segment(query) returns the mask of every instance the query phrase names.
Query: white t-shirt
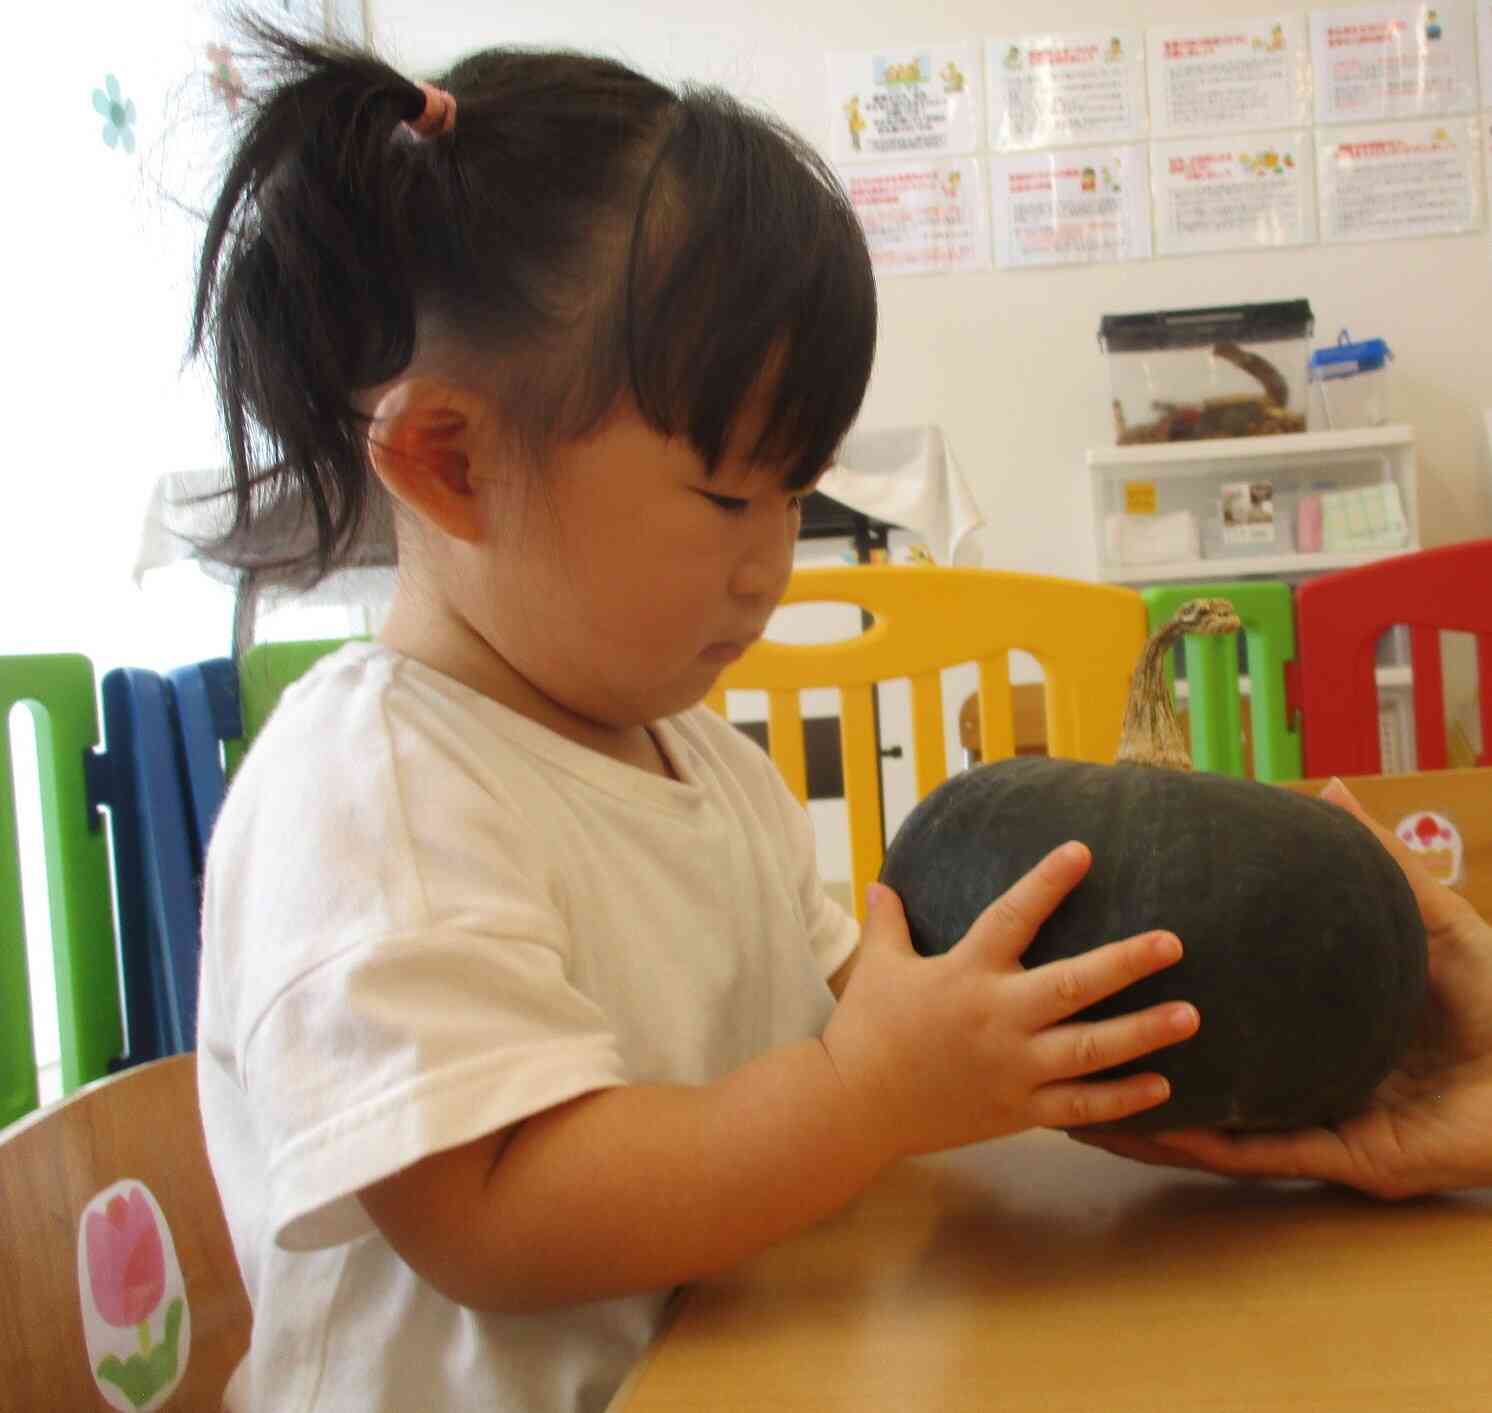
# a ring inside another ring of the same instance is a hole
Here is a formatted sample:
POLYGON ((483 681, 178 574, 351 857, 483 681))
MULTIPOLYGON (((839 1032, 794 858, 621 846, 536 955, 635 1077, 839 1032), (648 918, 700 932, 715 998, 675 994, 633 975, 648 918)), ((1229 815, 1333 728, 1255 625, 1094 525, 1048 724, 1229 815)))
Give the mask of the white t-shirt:
POLYGON ((858 929, 818 882, 810 823, 760 748, 703 707, 658 724, 655 732, 679 779, 668 780, 594 754, 414 661, 372 644, 346 646, 289 689, 237 775, 215 830, 207 870, 198 1042, 200 1091, 208 1148, 254 1312, 253 1346, 232 1392, 233 1413, 299 1413, 303 1410, 553 1413, 601 1409, 656 1330, 667 1290, 527 1317, 479 1314, 451 1302, 413 1274, 371 1224, 355 1192, 403 1167, 592 1090, 627 1083, 709 1084, 768 1048, 819 1034, 833 1007, 826 980, 852 952, 858 929))

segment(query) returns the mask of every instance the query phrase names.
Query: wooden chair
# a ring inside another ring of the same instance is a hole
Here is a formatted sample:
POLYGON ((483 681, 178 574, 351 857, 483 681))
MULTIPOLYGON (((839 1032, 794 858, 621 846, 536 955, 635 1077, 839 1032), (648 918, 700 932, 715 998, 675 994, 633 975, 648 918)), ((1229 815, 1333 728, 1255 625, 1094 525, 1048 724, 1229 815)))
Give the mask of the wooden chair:
POLYGON ((808 645, 761 641, 722 674, 707 702, 723 715, 729 690, 763 690, 768 695, 768 749, 798 799, 808 799, 800 691, 812 688, 838 688, 844 782, 850 822, 852 891, 857 907, 863 907, 864 886, 878 873, 883 853, 878 787, 879 771, 872 693, 880 681, 910 679, 917 796, 928 793, 947 777, 940 670, 971 662, 979 667, 978 733, 984 760, 1016 755, 1016 725, 1007 654, 1026 651, 1042 666, 1050 751, 1054 755, 1093 761, 1112 761, 1117 748, 1129 679, 1146 637, 1146 605, 1134 590, 1050 577, 950 567, 873 565, 799 570, 792 579, 783 604, 834 602, 857 606, 875 620, 867 630, 845 641, 808 645))
MULTIPOLYGON (((1459 835, 1462 850, 1460 880, 1454 886, 1469 899, 1483 916, 1492 921, 1492 767, 1411 772, 1393 775, 1343 776, 1344 782, 1376 821, 1394 833, 1428 813, 1449 821, 1459 835)), ((1276 783, 1300 793, 1315 795, 1328 783, 1323 777, 1276 783)), ((1429 855, 1431 871, 1443 876, 1448 866, 1447 850, 1429 855)))
POLYGON ((1319 576, 1302 585, 1296 595, 1300 701, 1304 742, 1304 772, 1311 777, 1376 774, 1382 770, 1375 672, 1376 646, 1381 635, 1396 624, 1410 626, 1417 765, 1421 771, 1447 768, 1444 689, 1438 633, 1444 629, 1476 635, 1482 738, 1480 765, 1492 764, 1492 539, 1474 540, 1398 556, 1368 565, 1319 576))
POLYGON ((185 1413, 217 1413, 230 1374, 248 1347, 251 1313, 207 1159, 197 1101, 194 1054, 183 1054, 136 1067, 96 1082, 0 1132, 0 1338, 0 1405, 15 1410, 129 1408, 118 1387, 144 1372, 126 1367, 131 1357, 169 1343, 168 1311, 184 1285, 185 1315, 179 1318, 176 1346, 182 1381, 160 1407, 185 1413), (108 1266, 89 1244, 90 1223, 82 1220, 93 1199, 123 1180, 115 1230, 128 1233, 136 1259, 134 1289, 125 1294, 109 1289, 108 1266), (137 1195, 142 1186, 153 1197, 169 1228, 170 1242, 162 1241, 157 1285, 151 1286, 149 1235, 122 1219, 148 1210, 137 1195), (95 1373, 111 1354, 117 1361, 102 1376, 115 1397, 106 1401, 95 1373))

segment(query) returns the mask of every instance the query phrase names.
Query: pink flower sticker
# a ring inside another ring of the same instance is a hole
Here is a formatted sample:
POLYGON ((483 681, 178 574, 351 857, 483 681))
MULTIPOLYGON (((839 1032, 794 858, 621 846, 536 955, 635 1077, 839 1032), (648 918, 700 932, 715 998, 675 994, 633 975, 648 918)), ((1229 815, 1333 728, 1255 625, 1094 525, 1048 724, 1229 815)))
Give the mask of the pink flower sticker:
POLYGON ((190 1318, 183 1278, 168 1224, 154 1196, 142 1183, 125 1179, 94 1196, 81 1216, 78 1237, 78 1277, 87 1353, 97 1387, 109 1405, 123 1413, 147 1413, 162 1406, 180 1382, 190 1353, 190 1318))
POLYGON ((95 1307, 102 1318, 115 1327, 134 1327, 148 1318, 160 1304, 165 1282, 163 1247, 155 1214, 141 1186, 111 1197, 103 1211, 93 1210, 87 1214, 85 1229, 88 1269, 95 1307))

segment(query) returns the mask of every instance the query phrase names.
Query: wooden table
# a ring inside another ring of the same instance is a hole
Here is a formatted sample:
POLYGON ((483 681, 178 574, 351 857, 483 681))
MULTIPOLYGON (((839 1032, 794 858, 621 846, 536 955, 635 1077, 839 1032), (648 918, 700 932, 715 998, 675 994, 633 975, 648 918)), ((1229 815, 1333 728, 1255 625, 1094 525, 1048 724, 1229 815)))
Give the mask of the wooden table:
POLYGON ((1492 1408, 1492 1191, 1390 1204, 1311 1184, 1248 1185, 1206 1175, 1142 1166, 1042 1131, 898 1165, 839 1216, 687 1294, 673 1323, 612 1406, 627 1413, 965 1413, 1285 1413, 1485 1413, 1492 1408))

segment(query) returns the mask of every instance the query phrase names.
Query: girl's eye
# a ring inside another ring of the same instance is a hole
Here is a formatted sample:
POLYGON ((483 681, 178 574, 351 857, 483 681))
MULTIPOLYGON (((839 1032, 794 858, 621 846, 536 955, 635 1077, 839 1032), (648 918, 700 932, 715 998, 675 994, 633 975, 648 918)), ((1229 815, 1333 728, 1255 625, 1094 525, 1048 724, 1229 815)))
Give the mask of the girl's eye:
POLYGON ((745 513, 749 506, 749 501, 741 498, 719 495, 701 490, 700 495, 728 515, 737 515, 745 513))

